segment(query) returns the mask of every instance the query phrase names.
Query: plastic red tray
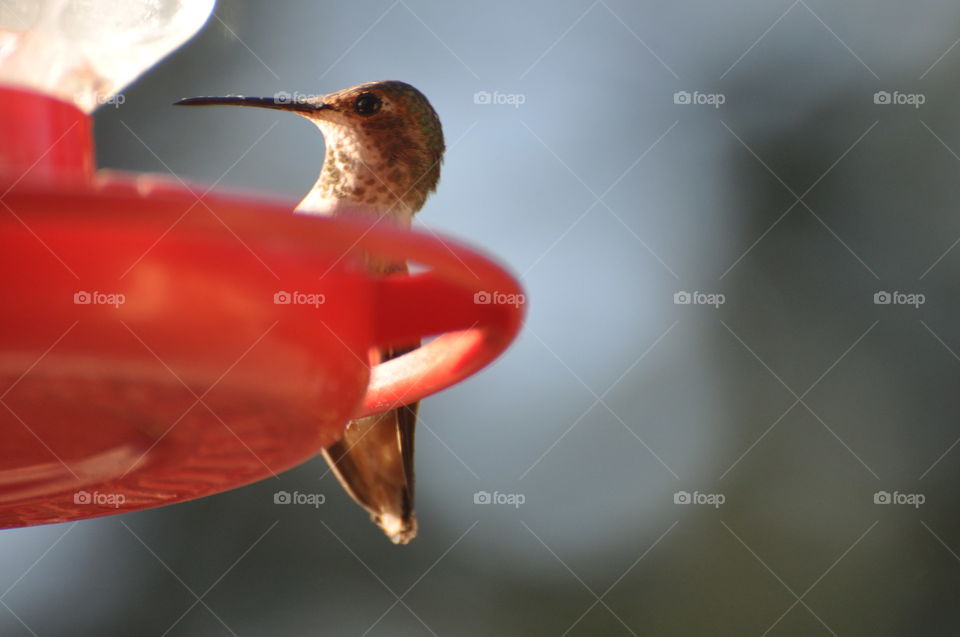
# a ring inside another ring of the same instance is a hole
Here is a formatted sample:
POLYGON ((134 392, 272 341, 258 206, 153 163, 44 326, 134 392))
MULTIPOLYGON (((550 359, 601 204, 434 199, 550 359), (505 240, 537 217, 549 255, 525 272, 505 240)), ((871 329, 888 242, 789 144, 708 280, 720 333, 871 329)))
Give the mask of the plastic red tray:
MULTIPOLYGON (((81 159, 90 148, 40 155, 42 143, 21 140, 17 158, 7 154, 6 177, 0 177, 0 464, 0 527, 72 520, 146 508, 216 493, 276 474, 312 457, 338 436, 349 419, 420 399, 470 375, 497 357, 516 336, 522 317, 522 291, 513 277, 483 256, 455 242, 374 223, 293 215, 291 203, 220 193, 198 196, 204 189, 153 177, 93 174, 81 159), (373 278, 358 266, 361 252, 406 259, 426 267, 420 274, 373 278), (443 334, 414 352, 370 369, 365 361, 372 346, 401 343, 443 334)), ((74 140, 69 116, 44 134, 82 147, 90 128, 74 140)), ((0 125, 0 140, 17 138, 21 131, 7 121, 0 125)), ((0 91, 0 122, 4 106, 17 91, 0 91)))

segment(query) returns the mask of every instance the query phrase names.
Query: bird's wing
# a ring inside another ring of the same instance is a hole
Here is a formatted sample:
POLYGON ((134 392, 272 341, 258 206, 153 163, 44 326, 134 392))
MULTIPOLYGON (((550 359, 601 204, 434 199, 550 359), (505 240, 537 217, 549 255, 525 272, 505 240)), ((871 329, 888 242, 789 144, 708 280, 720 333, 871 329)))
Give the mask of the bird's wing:
MULTIPOLYGON (((340 440, 324 450, 323 454, 340 483, 354 500, 370 513, 372 519, 395 544, 406 544, 416 536, 417 523, 414 511, 414 435, 418 409, 418 403, 393 409, 384 413, 351 421, 340 440)), ((382 360, 393 358, 413 349, 413 347, 381 349, 382 360)))

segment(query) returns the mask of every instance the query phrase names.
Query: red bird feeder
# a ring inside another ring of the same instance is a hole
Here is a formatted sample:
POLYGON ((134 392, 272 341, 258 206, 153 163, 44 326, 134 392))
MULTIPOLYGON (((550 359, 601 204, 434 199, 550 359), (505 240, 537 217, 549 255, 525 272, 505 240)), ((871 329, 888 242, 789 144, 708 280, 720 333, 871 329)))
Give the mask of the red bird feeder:
MULTIPOLYGON (((95 172, 90 116, 55 90, 41 92, 10 76, 0 67, 0 135, 0 300, 0 528, 66 521, 141 509, 218 493, 276 474, 310 458, 338 437, 348 420, 415 401, 466 378, 496 358, 516 336, 522 319, 521 291, 515 279, 491 261, 458 243, 374 223, 292 215, 295 203, 216 192, 157 176, 95 172), (362 271, 358 258, 361 253, 408 260, 426 268, 418 274, 375 278, 362 271), (408 342, 434 335, 438 338, 404 356, 370 368, 366 358, 371 347, 408 342)), ((192 28, 173 47, 201 27, 206 14, 192 28)))

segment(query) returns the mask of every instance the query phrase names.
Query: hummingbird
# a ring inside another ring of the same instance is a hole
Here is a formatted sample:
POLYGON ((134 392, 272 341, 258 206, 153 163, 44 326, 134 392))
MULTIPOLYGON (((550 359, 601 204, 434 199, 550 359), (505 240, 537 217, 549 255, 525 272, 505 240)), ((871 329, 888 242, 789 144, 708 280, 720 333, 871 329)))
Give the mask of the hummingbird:
MULTIPOLYGON (((371 81, 318 97, 294 99, 282 92, 271 98, 239 96, 186 98, 175 103, 189 106, 228 105, 284 110, 304 116, 318 126, 325 140, 325 154, 320 176, 294 212, 317 215, 368 215, 408 228, 414 216, 436 188, 445 147, 441 122, 427 98, 413 86, 399 81, 371 81)), ((349 421, 340 440, 321 452, 341 485, 395 544, 406 544, 416 536, 418 526, 414 510, 414 433, 418 410, 416 402, 381 414, 349 421)), ((377 276, 408 272, 406 263, 365 255, 363 267, 377 276)), ((420 345, 414 342, 406 346, 377 348, 369 354, 371 366, 398 356, 420 345)))

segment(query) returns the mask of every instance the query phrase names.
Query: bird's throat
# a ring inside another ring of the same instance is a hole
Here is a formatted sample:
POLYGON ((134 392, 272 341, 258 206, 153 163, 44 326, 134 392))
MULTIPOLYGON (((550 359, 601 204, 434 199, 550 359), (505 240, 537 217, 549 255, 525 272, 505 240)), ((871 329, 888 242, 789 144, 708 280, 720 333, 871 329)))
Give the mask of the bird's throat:
POLYGON ((311 214, 334 215, 357 213, 388 216, 391 221, 406 227, 410 225, 413 215, 422 205, 425 198, 416 188, 411 188, 411 182, 405 170, 368 140, 358 139, 342 128, 324 126, 326 148, 323 166, 319 177, 311 190, 298 206, 296 211, 311 214))

